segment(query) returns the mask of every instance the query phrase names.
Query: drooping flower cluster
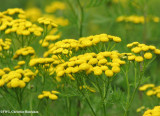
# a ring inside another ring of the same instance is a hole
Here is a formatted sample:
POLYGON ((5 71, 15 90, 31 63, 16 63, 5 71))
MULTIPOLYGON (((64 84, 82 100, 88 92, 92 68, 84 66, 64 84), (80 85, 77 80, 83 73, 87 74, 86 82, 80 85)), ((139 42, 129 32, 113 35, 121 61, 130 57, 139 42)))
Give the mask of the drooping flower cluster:
MULTIPOLYGON (((129 16, 120 16, 115 20, 118 22, 130 22, 138 24, 139 23, 144 24, 145 18, 144 20, 144 16, 140 16, 133 15, 129 16)), ((158 18, 160 17, 150 17, 152 18, 147 18, 147 21, 152 21, 156 23, 158 23, 160 19, 158 18)))
POLYGON ((35 51, 32 47, 28 46, 28 47, 21 48, 16 51, 13 57, 15 59, 16 59, 21 56, 28 56, 26 55, 34 56, 35 55, 35 51))
POLYGON ((6 38, 4 42, 4 40, 0 38, 0 52, 4 50, 8 50, 10 48, 11 44, 11 39, 6 38))
POLYGON ((125 61, 122 61, 120 58, 121 54, 115 51, 111 51, 113 52, 101 52, 97 54, 95 53, 86 53, 82 55, 76 56, 73 57, 69 59, 69 61, 63 63, 58 65, 55 69, 55 70, 57 77, 60 77, 65 75, 66 74, 72 74, 84 71, 87 75, 93 72, 94 74, 99 76, 100 75, 104 72, 107 77, 111 77, 115 74, 120 72, 120 66, 123 64, 125 64, 125 61))
POLYGON ((128 44, 127 47, 130 48, 132 53, 125 54, 128 56, 128 60, 131 61, 141 62, 144 61, 145 58, 147 60, 152 59, 153 55, 154 54, 158 54, 159 56, 160 52, 160 49, 157 49, 155 46, 151 45, 140 44, 139 42, 135 42, 128 44))
POLYGON ((158 99, 159 97, 160 99, 160 86, 156 86, 153 84, 146 84, 142 86, 139 88, 139 91, 146 91, 147 90, 146 94, 147 96, 151 96, 156 95, 158 99))
POLYGON ((38 95, 38 99, 48 98, 52 100, 57 100, 58 98, 59 97, 55 94, 59 94, 59 92, 57 91, 50 91, 52 92, 48 91, 43 91, 42 94, 38 95))
POLYGON ((46 47, 49 46, 49 42, 53 42, 60 38, 60 35, 47 35, 44 39, 39 41, 40 44, 42 44, 42 47, 46 47))
POLYGON ((143 116, 160 116, 160 106, 156 106, 152 109, 149 109, 144 112, 143 116))
POLYGON ((5 69, 1 70, 3 69, 0 69, 0 78, 1 76, 0 83, 0 87, 5 86, 5 85, 9 88, 18 88, 16 87, 20 88, 24 88, 26 85, 26 83, 30 82, 30 80, 34 79, 35 75, 35 73, 34 73, 29 69, 24 70, 20 69, 19 69, 15 71, 11 71, 7 73, 3 70, 5 69))

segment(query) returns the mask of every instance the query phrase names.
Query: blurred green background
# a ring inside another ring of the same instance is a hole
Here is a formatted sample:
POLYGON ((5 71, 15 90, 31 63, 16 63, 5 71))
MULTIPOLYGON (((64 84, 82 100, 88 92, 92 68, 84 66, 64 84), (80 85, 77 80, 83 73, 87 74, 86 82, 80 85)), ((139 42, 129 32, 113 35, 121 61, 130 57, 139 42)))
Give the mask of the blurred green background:
MULTIPOLYGON (((145 16, 149 17, 154 16, 160 17, 159 7, 160 3, 160 0, 106 0, 103 4, 97 3, 95 3, 89 6, 84 8, 84 13, 83 32, 83 36, 88 36, 97 34, 106 33, 112 35, 118 36, 122 38, 122 41, 119 45, 118 43, 115 49, 121 52, 128 51, 127 47, 126 46, 128 43, 136 41, 148 44, 149 45, 154 45, 159 48, 160 48, 160 22, 157 23, 153 22, 148 22, 145 24, 136 24, 128 22, 129 23, 123 22, 116 22, 116 18, 119 16, 128 16, 132 15, 145 16)), ((46 6, 47 5, 56 0, 0 0, 0 11, 3 11, 8 9, 9 8, 16 8, 16 7, 25 9, 33 7, 35 7, 40 8, 42 13, 46 13, 45 12, 44 10, 46 6)), ((59 0, 57 1, 62 1, 66 3, 67 7, 66 11, 63 11, 63 13, 58 13, 55 15, 62 16, 68 19, 69 21, 69 25, 59 29, 62 33, 62 39, 68 38, 72 38, 79 39, 79 34, 78 36, 79 31, 77 23, 77 18, 72 11, 72 10, 67 3, 67 0, 59 0)), ((160 67, 159 63, 160 61, 160 57, 157 57, 157 59, 148 68, 145 74, 147 78, 144 82, 145 83, 153 83, 157 85, 160 83, 159 74, 160 76, 160 67)), ((147 97, 142 100, 137 98, 140 96, 136 95, 137 99, 134 101, 139 100, 139 102, 138 103, 133 105, 134 112, 138 106, 145 105, 145 101, 149 99, 147 97)), ((125 87, 125 85, 123 80, 119 79, 118 81, 117 79, 117 84, 122 86, 122 91, 125 87)), ((76 0, 70 0, 74 9, 78 12, 78 8, 76 6, 76 0)), ((81 0, 82 3, 89 4, 89 2, 85 0, 81 0)), ((147 102, 146 103, 147 104, 152 106, 154 104, 147 102)), ((121 111, 123 109, 119 109, 121 113, 121 111)), ((112 115, 115 112, 111 112, 112 115)), ((132 74, 130 76, 132 79, 132 74)), ((119 105, 121 106, 120 102, 119 105)), ((135 116, 134 113, 133 116, 135 116)), ((95 1, 97 0, 92 0, 95 1)))

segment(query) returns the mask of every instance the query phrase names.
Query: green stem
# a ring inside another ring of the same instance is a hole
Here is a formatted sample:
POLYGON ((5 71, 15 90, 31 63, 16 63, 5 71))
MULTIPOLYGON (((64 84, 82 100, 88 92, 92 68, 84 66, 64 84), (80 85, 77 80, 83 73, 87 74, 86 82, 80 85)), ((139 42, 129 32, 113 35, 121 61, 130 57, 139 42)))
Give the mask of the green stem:
POLYGON ((143 34, 143 42, 146 43, 147 35, 147 3, 145 1, 144 7, 143 11, 144 9, 144 21, 143 34))
POLYGON ((93 109, 91 105, 89 100, 81 90, 80 89, 81 93, 85 99, 91 110, 94 116, 96 116, 96 114, 93 109))
POLYGON ((136 89, 137 77, 137 72, 136 61, 134 65, 136 66, 134 66, 135 74, 135 87, 136 89))
POLYGON ((83 35, 83 27, 84 15, 84 11, 83 7, 80 2, 80 0, 77 0, 80 10, 80 14, 79 23, 79 37, 82 37, 83 35))
MULTIPOLYGON (((101 96, 101 100, 103 105, 103 112, 105 113, 103 115, 106 116, 106 106, 104 100, 106 99, 103 97, 103 94, 100 85, 99 85, 99 79, 97 79, 97 77, 96 77, 96 80, 97 80, 97 85, 101 96)), ((100 78, 100 77, 99 78, 100 78)))
POLYGON ((134 91, 131 97, 129 103, 128 101, 127 106, 125 110, 124 116, 127 116, 128 115, 128 111, 133 101, 138 88, 141 83, 142 78, 143 78, 144 73, 144 69, 141 73, 140 71, 140 75, 138 83, 135 89, 134 90, 134 91))
POLYGON ((82 81, 78 79, 82 77, 77 77, 76 82, 77 80, 77 88, 78 90, 82 95, 85 99, 91 110, 94 116, 96 116, 96 115, 95 111, 94 111, 92 106, 90 102, 88 97, 84 94, 82 90, 79 89, 80 84, 81 86, 80 82, 82 82, 82 81))
MULTIPOLYGON (((30 94, 30 111, 32 111, 32 91, 30 94)), ((29 82, 29 89, 31 89, 31 86, 29 82)), ((33 113, 31 113, 31 116, 33 116, 33 113)))

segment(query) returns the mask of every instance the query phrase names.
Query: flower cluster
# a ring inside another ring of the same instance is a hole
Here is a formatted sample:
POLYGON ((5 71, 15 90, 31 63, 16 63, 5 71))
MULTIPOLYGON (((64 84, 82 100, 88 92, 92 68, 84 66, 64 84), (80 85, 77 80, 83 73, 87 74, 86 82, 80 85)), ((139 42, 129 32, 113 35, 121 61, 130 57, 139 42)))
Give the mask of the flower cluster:
POLYGON ((2 69, 0 69, 0 76, 5 75, 3 74, 8 73, 12 70, 10 68, 6 67, 2 69))
POLYGON ((64 10, 66 7, 64 3, 63 2, 55 1, 56 2, 52 2, 50 5, 46 6, 45 11, 48 13, 53 13, 57 10, 64 10))
POLYGON ((96 75, 101 75, 103 72, 104 71, 106 76, 108 77, 112 77, 113 75, 119 72, 120 72, 120 65, 125 64, 125 61, 122 61, 120 58, 121 54, 115 51, 111 51, 113 52, 101 52, 97 54, 95 53, 86 53, 82 55, 76 56, 73 57, 69 59, 69 61, 63 63, 58 65, 55 69, 55 71, 57 75, 57 77, 60 77, 64 75, 65 74, 71 74, 71 75, 75 73, 82 72, 80 71, 85 71, 87 75, 93 72, 95 76, 96 75))
POLYGON ((100 42, 106 42, 113 41, 118 43, 121 42, 121 38, 115 36, 104 34, 98 34, 100 35, 96 35, 87 37, 83 37, 79 39, 79 47, 83 48, 86 47, 87 47, 98 44, 100 42))
MULTIPOLYGON (((53 58, 33 58, 35 59, 31 59, 29 63, 30 66, 42 65, 46 64, 44 65, 48 64, 57 63, 56 61, 58 61, 53 58)), ((59 65, 59 62, 58 63, 59 65)))
POLYGON ((27 19, 31 20, 32 22, 36 22, 38 18, 40 18, 42 14, 41 10, 37 8, 29 8, 25 10, 25 14, 27 19))
POLYGON ((18 61, 17 66, 14 67, 14 69, 18 69, 23 66, 26 62, 22 60, 23 61, 18 61))
POLYGON ((159 97, 160 99, 160 86, 156 86, 153 84, 146 84, 142 86, 139 88, 139 91, 146 91, 147 90, 146 94, 147 96, 151 96, 156 95, 158 99, 159 97))
POLYGON ((160 114, 160 106, 156 106, 152 109, 148 109, 148 110, 144 112, 143 116, 159 116, 160 114))
POLYGON ((38 23, 48 26, 50 26, 54 28, 58 26, 55 22, 55 21, 50 18, 45 17, 41 17, 39 18, 38 19, 38 23))
POLYGON ((15 88, 20 87, 18 88, 23 88, 27 85, 25 84, 31 81, 30 80, 34 79, 35 75, 30 69, 22 70, 23 69, 19 69, 15 71, 9 71, 11 72, 7 73, 3 70, 0 70, 0 77, 1 75, 0 83, 0 87, 5 86, 5 83, 7 87, 10 88, 15 88))
MULTIPOLYGON (((120 16, 115 20, 118 22, 130 22, 138 24, 139 23, 143 24, 144 22, 144 16, 140 16, 132 15, 130 16, 120 16)), ((147 22, 148 21, 152 20, 153 22, 158 23, 159 21, 159 17, 150 17, 152 18, 147 18, 147 22)))
POLYGON ((21 48, 16 51, 13 57, 15 59, 21 56, 25 56, 30 55, 31 56, 35 55, 35 51, 32 47, 28 46, 28 47, 21 48))
POLYGON ((2 13, 5 15, 12 15, 12 16, 16 14, 18 14, 18 18, 24 19, 25 17, 26 19, 25 12, 23 9, 19 8, 11 8, 9 9, 8 9, 2 13))
POLYGON ((47 35, 44 39, 39 41, 40 44, 42 44, 42 47, 46 47, 49 46, 49 42, 51 41, 55 41, 60 38, 60 35, 47 35))
POLYGON ((27 36, 33 34, 36 36, 41 36, 42 31, 43 33, 43 28, 40 27, 35 24, 33 24, 29 21, 28 21, 25 19, 16 19, 14 20, 13 20, 9 23, 7 24, 8 28, 6 28, 5 33, 6 34, 14 33, 14 32, 18 35, 22 35, 27 36))
POLYGON ((45 57, 46 57, 51 54, 60 54, 69 55, 67 56, 71 55, 73 50, 75 51, 79 51, 77 50, 93 46, 101 42, 106 42, 113 41, 119 43, 117 42, 121 42, 121 39, 118 37, 105 34, 99 34, 101 35, 96 35, 87 37, 83 37, 78 40, 72 39, 67 39, 60 41, 56 42, 55 44, 51 44, 49 47, 49 50, 45 52, 45 57))
POLYGON ((6 29, 8 25, 9 23, 10 25, 10 22, 14 19, 12 17, 4 15, 1 11, 0 14, 0 25, 1 23, 0 27, 0 31, 2 31, 6 29))
POLYGON ((51 54, 61 54, 61 53, 66 55, 71 54, 72 54, 72 49, 78 49, 78 41, 73 39, 64 39, 66 40, 59 41, 54 44, 50 44, 49 49, 49 50, 44 53, 45 58, 46 57, 51 54))
POLYGON ((141 62, 145 59, 150 60, 148 59, 152 59, 153 55, 153 53, 156 54, 160 54, 160 49, 157 49, 155 46, 151 45, 140 44, 139 42, 132 42, 134 43, 127 44, 127 47, 131 49, 132 53, 125 54, 128 56, 128 60, 131 61, 135 60, 137 62, 141 62))
POLYGON ((54 20, 54 21, 57 25, 66 26, 70 23, 69 22, 68 19, 62 18, 64 17, 59 17, 52 15, 46 14, 48 15, 44 15, 44 16, 49 18, 53 20, 54 20))
POLYGON ((59 97, 55 94, 59 94, 59 92, 57 91, 50 91, 52 92, 48 91, 43 91, 42 94, 38 95, 38 99, 48 98, 52 100, 57 100, 58 98, 59 97))
POLYGON ((0 52, 4 50, 8 50, 10 47, 11 43, 11 39, 6 38, 4 42, 3 39, 0 39, 0 52))

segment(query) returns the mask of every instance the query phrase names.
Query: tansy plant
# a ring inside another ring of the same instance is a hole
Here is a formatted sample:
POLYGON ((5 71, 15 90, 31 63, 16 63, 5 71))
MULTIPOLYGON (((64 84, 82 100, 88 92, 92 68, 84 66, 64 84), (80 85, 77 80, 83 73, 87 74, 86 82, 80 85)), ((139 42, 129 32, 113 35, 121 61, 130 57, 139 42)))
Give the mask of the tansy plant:
MULTIPOLYGON (((78 39, 61 39, 61 33, 51 34, 50 32, 58 26, 52 18, 46 17, 38 17, 34 22, 30 21, 24 10, 18 8, 10 9, 0 13, 0 37, 1 35, 0 44, 0 91, 2 96, 12 109, 17 110, 23 110, 27 108, 30 110, 38 110, 40 115, 52 115, 49 109, 57 105, 65 104, 64 111, 66 111, 67 116, 78 114, 76 115, 79 116, 81 108, 87 104, 94 116, 102 115, 107 116, 110 102, 109 101, 114 93, 117 92, 112 89, 116 86, 116 88, 120 88, 120 84, 115 86, 114 81, 124 77, 127 87, 127 96, 122 105, 124 109, 124 115, 127 116, 134 99, 136 93, 142 81, 145 77, 144 74, 147 67, 160 53, 160 49, 159 49, 152 45, 148 45, 135 42, 128 44, 127 46, 130 51, 128 53, 124 51, 122 53, 116 49, 116 45, 121 42, 121 38, 116 36, 110 35, 105 33, 83 37, 83 22, 84 8, 82 4, 77 0, 80 12, 78 23, 79 34, 78 39), (132 80, 128 76, 130 72, 134 72, 134 76, 132 80), (33 43, 45 51, 37 50, 33 43), (76 109, 72 115, 72 108, 76 108, 76 109), (46 110, 40 110, 45 107, 46 107, 46 110), (94 103, 94 99, 96 99, 96 103, 94 103)), ((58 6, 52 9, 53 4, 46 7, 46 12, 50 13, 55 12, 56 9, 63 9, 65 8, 64 4, 57 2, 58 6)), ((19 113, 18 115, 24 115, 19 113)))

